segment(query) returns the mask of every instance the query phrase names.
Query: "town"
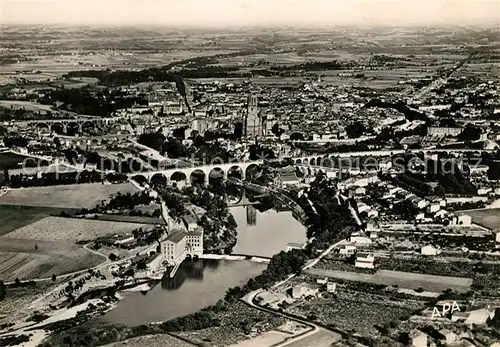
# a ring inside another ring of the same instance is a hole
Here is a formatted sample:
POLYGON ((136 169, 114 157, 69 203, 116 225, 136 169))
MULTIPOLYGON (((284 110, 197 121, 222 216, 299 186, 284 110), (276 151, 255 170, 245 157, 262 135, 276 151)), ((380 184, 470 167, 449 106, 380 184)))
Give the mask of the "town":
POLYGON ((303 29, 271 28, 260 31, 181 31, 165 28, 109 30, 104 28, 19 27, 3 25, 0 52, 0 186, 0 346, 314 346, 453 346, 500 347, 500 86, 498 78, 500 55, 498 28, 452 28, 303 29))

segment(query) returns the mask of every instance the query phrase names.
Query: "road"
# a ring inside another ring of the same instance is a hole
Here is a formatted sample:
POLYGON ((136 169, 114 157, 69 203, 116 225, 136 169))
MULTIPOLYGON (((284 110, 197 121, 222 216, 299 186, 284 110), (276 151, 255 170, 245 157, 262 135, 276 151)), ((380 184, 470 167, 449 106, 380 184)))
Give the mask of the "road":
POLYGON ((334 331, 326 329, 318 325, 307 320, 298 318, 285 313, 279 312, 254 304, 254 297, 264 290, 259 289, 248 294, 242 299, 243 302, 255 309, 265 312, 281 316, 295 322, 311 327, 311 330, 294 338, 275 345, 276 346, 291 346, 302 347, 306 346, 317 347, 328 347, 333 343, 341 339, 342 335, 334 331))

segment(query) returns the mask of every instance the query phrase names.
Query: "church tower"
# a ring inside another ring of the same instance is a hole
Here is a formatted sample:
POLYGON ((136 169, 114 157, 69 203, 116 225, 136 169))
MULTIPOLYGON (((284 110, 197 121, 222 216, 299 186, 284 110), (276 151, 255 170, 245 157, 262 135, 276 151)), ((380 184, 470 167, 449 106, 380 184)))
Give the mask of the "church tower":
POLYGON ((248 97, 246 114, 244 126, 245 130, 245 137, 255 137, 262 136, 262 124, 260 116, 259 118, 258 101, 256 95, 249 95, 248 97))

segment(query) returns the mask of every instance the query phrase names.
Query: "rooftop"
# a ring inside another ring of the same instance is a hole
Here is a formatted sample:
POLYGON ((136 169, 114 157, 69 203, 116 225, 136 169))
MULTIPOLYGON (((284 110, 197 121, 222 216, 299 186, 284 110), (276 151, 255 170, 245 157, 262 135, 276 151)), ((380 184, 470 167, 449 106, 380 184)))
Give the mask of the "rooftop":
POLYGON ((180 230, 178 229, 174 229, 167 237, 165 240, 165 241, 169 241, 174 243, 178 243, 179 242, 186 237, 186 234, 180 230))

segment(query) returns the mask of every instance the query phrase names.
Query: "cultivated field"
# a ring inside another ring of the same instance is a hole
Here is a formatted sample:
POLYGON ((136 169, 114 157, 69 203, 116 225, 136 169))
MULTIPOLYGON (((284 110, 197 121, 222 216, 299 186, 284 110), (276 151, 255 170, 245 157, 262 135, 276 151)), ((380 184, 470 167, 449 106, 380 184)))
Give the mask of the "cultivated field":
POLYGON ((327 347, 331 346, 335 342, 341 340, 341 336, 333 332, 324 330, 320 330, 312 334, 299 339, 294 342, 286 345, 289 347, 301 347, 305 346, 312 347, 327 347))
POLYGON ((414 289, 422 288, 426 291, 433 292, 439 292, 450 289, 460 292, 467 292, 472 284, 472 279, 468 278, 430 275, 386 270, 380 270, 374 275, 362 273, 342 271, 319 269, 307 269, 307 273, 317 276, 324 277, 329 277, 351 281, 386 285, 389 286, 396 285, 401 288, 414 289))
POLYGON ((115 343, 105 345, 102 347, 189 347, 194 346, 189 343, 175 337, 169 335, 163 334, 158 334, 156 335, 149 335, 135 338, 115 343))
POLYGON ((0 252, 0 279, 6 281, 13 281, 17 278, 24 280, 43 278, 49 278, 55 274, 56 276, 84 270, 97 266, 104 261, 103 257, 89 252, 81 248, 72 247, 66 244, 59 244, 59 249, 58 254, 52 252, 50 249, 46 250, 41 246, 38 253, 8 252, 0 252))
POLYGON ((2 236, 6 238, 29 240, 52 241, 65 241, 74 243, 78 241, 90 240, 108 235, 113 235, 118 234, 122 235, 131 233, 135 229, 141 228, 145 229, 151 225, 145 224, 119 222, 115 222, 85 219, 54 217, 50 216, 2 236))
POLYGON ((107 200, 112 195, 118 192, 125 193, 133 193, 137 192, 137 188, 130 183, 106 185, 98 183, 91 183, 87 184, 79 184, 29 188, 25 188, 10 190, 0 198, 0 204, 32 206, 40 206, 66 208, 91 208, 103 200, 107 200))
POLYGON ((490 229, 496 229, 500 228, 500 209, 482 209, 480 210, 473 210, 467 211, 467 214, 471 216, 473 223, 478 224, 490 229))
POLYGON ((0 219, 2 222, 0 225, 0 236, 4 235, 18 229, 54 214, 58 214, 63 210, 68 212, 75 211, 71 209, 66 209, 46 207, 11 205, 0 205, 0 219))

